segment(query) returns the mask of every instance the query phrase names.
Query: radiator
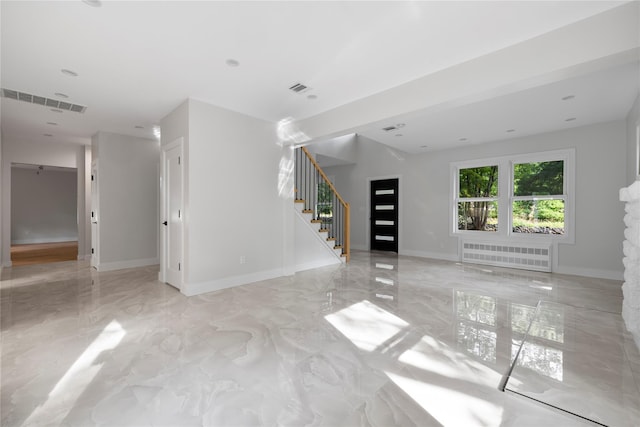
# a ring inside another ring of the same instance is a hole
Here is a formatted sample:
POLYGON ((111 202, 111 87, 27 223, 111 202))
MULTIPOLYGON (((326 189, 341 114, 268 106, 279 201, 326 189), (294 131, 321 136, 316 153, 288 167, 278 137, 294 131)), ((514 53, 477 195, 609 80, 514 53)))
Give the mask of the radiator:
POLYGON ((551 245, 547 244, 512 243, 512 244, 471 241, 463 241, 462 246, 462 261, 465 262, 497 266, 549 272, 551 271, 552 263, 551 252, 551 245))

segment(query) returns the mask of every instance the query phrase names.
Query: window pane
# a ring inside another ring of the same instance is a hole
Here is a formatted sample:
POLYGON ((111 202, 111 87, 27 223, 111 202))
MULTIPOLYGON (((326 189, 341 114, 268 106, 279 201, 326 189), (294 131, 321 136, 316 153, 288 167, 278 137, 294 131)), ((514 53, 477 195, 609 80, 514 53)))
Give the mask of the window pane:
POLYGON ((514 165, 514 196, 520 196, 551 195, 560 195, 564 194, 563 189, 564 160, 546 162, 524 163, 514 165))
POLYGON ((495 197, 498 193, 498 166, 487 166, 485 167, 468 168, 459 170, 459 197, 464 198, 487 197, 495 197))
POLYGON ((476 201, 474 202, 458 202, 458 230, 498 231, 498 220, 497 201, 476 201))
POLYGON ((512 221, 514 233, 547 234, 552 234, 563 235, 565 231, 565 208, 563 200, 555 199, 551 200, 523 200, 513 202, 513 216, 512 221))

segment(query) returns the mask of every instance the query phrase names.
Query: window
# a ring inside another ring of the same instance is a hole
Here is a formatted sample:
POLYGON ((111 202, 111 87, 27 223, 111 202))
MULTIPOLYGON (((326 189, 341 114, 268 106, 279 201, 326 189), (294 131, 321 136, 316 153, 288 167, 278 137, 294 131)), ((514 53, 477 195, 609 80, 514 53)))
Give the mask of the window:
POLYGON ((541 162, 517 163, 513 164, 513 190, 511 211, 512 215, 512 232, 517 233, 558 234, 563 235, 565 231, 564 160, 541 162))
POLYGON ((573 242, 573 207, 575 150, 571 149, 454 163, 451 166, 452 180, 452 234, 462 234, 503 237, 538 238, 548 238, 573 242))
POLYGON ((496 231, 497 228, 498 165, 459 169, 458 202, 458 230, 496 231))

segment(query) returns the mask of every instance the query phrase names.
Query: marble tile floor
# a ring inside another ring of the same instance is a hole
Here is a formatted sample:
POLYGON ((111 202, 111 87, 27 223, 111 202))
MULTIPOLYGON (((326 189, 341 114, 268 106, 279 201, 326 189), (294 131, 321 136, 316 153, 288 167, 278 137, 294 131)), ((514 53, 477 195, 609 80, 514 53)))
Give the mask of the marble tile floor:
POLYGON ((358 251, 348 263, 189 298, 157 280, 157 267, 98 273, 82 261, 5 269, 0 277, 1 375, 0 425, 4 426, 457 426, 574 426, 595 425, 628 426, 640 423, 640 354, 621 322, 621 282, 496 268, 358 251))

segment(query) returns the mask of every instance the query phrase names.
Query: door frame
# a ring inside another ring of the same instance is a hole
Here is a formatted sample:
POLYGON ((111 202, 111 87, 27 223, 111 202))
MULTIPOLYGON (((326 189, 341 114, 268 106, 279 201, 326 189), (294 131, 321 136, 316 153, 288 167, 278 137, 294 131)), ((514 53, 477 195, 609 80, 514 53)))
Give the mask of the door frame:
POLYGON ((398 179, 398 204, 397 208, 398 218, 398 254, 401 254, 402 250, 401 245, 402 241, 401 237, 403 228, 402 214, 403 200, 403 194, 402 175, 383 175, 385 176, 368 177, 366 181, 366 215, 364 224, 365 226, 365 245, 367 251, 370 251, 371 245, 371 235, 370 231, 371 227, 371 182, 374 181, 392 179, 398 179))
POLYGON ((90 192, 91 196, 90 217, 89 216, 91 235, 91 251, 90 266, 99 270, 100 261, 99 250, 100 246, 99 209, 99 185, 98 181, 99 177, 99 159, 93 159, 91 163, 90 176, 90 192))
MULTIPOLYGON (((158 275, 158 280, 166 284, 167 272, 167 240, 168 226, 163 226, 163 221, 167 220, 168 187, 165 180, 166 172, 166 160, 167 152, 177 147, 180 148, 180 156, 182 159, 181 200, 182 210, 184 215, 185 186, 185 182, 184 139, 182 136, 161 147, 161 154, 160 193, 160 217, 158 223, 160 239, 160 269, 158 275)), ((178 276, 179 283, 171 285, 175 285, 180 291, 184 282, 184 267, 178 276)), ((181 258, 184 264, 185 241, 184 236, 185 228, 183 225, 182 232, 181 258)))

